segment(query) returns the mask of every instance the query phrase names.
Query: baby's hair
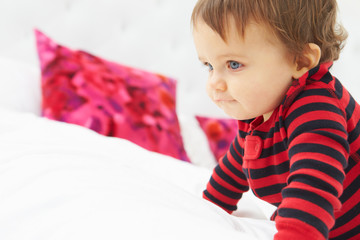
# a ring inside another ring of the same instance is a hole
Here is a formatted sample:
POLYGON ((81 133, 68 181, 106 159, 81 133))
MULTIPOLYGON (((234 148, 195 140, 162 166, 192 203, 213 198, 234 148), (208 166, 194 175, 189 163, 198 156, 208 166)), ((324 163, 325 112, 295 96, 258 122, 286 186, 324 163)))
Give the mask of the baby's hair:
POLYGON ((243 36, 247 25, 250 21, 255 21, 261 24, 265 23, 266 25, 285 46, 290 54, 296 57, 301 56, 308 43, 315 43, 320 47, 321 51, 320 63, 337 60, 347 37, 347 33, 343 27, 336 20, 338 7, 336 0, 198 0, 193 10, 191 20, 193 27, 196 27, 197 20, 201 19, 211 28, 220 35, 223 40, 226 41, 227 35, 227 27, 232 17, 236 22, 239 33, 243 36))

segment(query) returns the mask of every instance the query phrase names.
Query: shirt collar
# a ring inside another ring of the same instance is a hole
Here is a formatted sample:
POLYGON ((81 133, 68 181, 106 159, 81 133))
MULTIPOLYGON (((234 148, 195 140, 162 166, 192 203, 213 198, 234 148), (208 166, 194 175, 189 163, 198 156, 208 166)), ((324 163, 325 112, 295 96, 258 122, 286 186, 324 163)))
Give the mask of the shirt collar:
POLYGON ((284 99, 281 105, 283 105, 285 109, 286 108, 290 105, 298 94, 304 89, 306 85, 308 80, 310 79, 314 81, 321 80, 329 71, 333 63, 331 62, 327 62, 318 65, 307 72, 302 76, 298 79, 294 79, 292 83, 292 84, 288 90, 284 99))

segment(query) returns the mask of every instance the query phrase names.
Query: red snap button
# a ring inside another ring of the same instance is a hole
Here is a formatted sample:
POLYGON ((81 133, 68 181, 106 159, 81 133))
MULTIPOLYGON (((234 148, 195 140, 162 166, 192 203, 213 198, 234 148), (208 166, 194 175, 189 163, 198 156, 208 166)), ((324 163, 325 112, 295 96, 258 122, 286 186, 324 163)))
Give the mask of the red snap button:
POLYGON ((245 159, 250 160, 257 159, 259 158, 262 151, 263 146, 263 142, 261 138, 259 136, 255 136, 248 135, 245 139, 244 158, 245 159))

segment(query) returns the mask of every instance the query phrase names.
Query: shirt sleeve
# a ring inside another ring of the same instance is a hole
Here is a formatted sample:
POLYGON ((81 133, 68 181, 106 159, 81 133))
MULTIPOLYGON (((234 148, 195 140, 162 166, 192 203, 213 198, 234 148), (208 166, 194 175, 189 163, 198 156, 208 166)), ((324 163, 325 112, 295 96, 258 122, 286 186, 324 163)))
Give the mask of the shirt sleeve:
POLYGON ((341 205, 339 198, 343 190, 343 181, 345 177, 344 168, 346 168, 349 151, 349 145, 347 140, 346 119, 345 113, 338 100, 328 89, 312 89, 303 92, 292 104, 286 114, 285 121, 285 127, 287 131, 290 166, 290 173, 287 181, 287 185, 282 192, 283 200, 278 208, 275 220, 278 232, 275 236, 275 240, 286 239, 328 239, 329 231, 335 224, 334 211, 340 209, 341 205))
POLYGON ((211 178, 207 185, 206 189, 203 193, 203 197, 208 200, 219 206, 230 214, 237 209, 236 205, 242 196, 243 193, 249 189, 248 183, 244 174, 242 170, 242 154, 241 156, 242 149, 239 144, 238 138, 239 140, 240 136, 238 135, 233 142, 230 147, 228 151, 223 158, 219 161, 218 165, 214 169, 211 178))

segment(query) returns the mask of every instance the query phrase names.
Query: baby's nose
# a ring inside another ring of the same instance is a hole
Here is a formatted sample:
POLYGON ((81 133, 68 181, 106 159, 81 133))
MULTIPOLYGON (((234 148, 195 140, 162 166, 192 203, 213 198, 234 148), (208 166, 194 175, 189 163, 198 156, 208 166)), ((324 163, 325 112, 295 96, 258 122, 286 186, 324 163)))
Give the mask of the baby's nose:
POLYGON ((211 89, 218 91, 225 91, 227 90, 227 86, 226 82, 223 77, 219 74, 213 74, 209 79, 208 84, 211 89))

